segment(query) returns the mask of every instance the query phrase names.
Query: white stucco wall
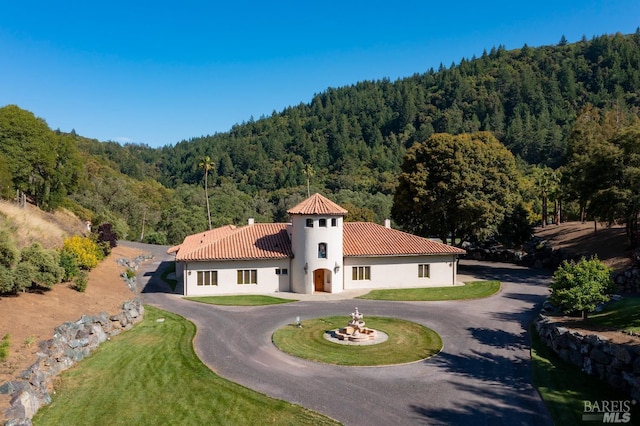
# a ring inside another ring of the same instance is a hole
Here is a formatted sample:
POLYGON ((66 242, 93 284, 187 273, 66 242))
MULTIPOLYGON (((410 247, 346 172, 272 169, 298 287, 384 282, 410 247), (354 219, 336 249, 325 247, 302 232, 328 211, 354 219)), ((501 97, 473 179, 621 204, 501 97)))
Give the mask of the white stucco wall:
MULTIPOLYGON (((307 294, 314 293, 314 280, 313 271, 319 269, 334 271, 337 265, 340 271, 343 266, 343 216, 319 215, 293 215, 291 239, 294 256, 292 263, 292 291, 307 294), (318 247, 320 243, 325 243, 327 248, 327 258, 320 258, 318 254, 318 247), (307 218, 313 220, 313 227, 306 227, 307 218), (319 227, 320 219, 326 220, 326 227, 319 227), (331 226, 331 219, 336 219, 336 227, 331 226), (305 274, 305 264, 308 268, 305 274)), ((325 291, 337 292, 342 290, 342 274, 331 274, 330 286, 325 286, 325 291)))
POLYGON ((415 256, 413 257, 384 257, 348 258, 344 259, 344 289, 407 288, 454 285, 457 265, 455 256, 415 256), (370 280, 352 280, 352 270, 353 266, 370 266, 370 280), (430 264, 430 278, 418 278, 418 264, 430 264))
POLYGON ((229 294, 262 294, 286 291, 290 291, 291 264, 290 259, 237 261, 205 262, 189 262, 185 264, 183 279, 186 296, 199 296, 229 294), (218 286, 197 286, 197 271, 217 271, 218 286), (252 270, 257 270, 257 284, 237 284, 237 270, 252 270), (276 268, 282 269, 286 268, 289 272, 285 275, 276 275, 276 268))

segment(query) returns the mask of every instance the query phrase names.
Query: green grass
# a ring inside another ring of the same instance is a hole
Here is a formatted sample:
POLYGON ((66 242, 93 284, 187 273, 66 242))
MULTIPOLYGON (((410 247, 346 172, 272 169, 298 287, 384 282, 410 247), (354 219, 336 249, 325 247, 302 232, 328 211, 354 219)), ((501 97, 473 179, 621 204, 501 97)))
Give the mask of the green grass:
MULTIPOLYGON (((533 325, 531 329, 532 341, 531 350, 533 383, 537 388, 543 399, 556 425, 567 425, 588 424, 589 422, 583 423, 582 418, 584 407, 584 401, 629 401, 631 397, 615 391, 595 377, 585 374, 576 366, 565 362, 542 342, 533 325)), ((631 414, 632 421, 640 419, 640 410, 634 407, 631 414)))
POLYGON ((10 336, 9 334, 5 334, 0 341, 0 361, 4 361, 8 357, 10 346, 10 336))
POLYGON ((357 298, 363 299, 401 301, 432 301, 455 300, 485 298, 498 292, 500 288, 500 281, 475 281, 473 282, 468 282, 463 286, 432 287, 428 288, 395 289, 383 290, 374 290, 357 298))
POLYGON ((588 321, 592 323, 621 330, 631 331, 635 333, 640 333, 640 297, 626 297, 618 301, 612 302, 606 305, 604 310, 600 313, 590 314, 588 321))
POLYGON ((348 319, 344 315, 304 320, 300 328, 292 324, 279 329, 273 335, 273 342, 280 350, 295 356, 313 361, 337 365, 360 366, 387 365, 412 362, 427 358, 439 352, 442 347, 442 340, 436 332, 426 327, 409 321, 385 317, 366 317, 366 326, 386 333, 389 337, 387 341, 373 345, 344 345, 329 341, 323 337, 325 332, 346 326, 348 319))
POLYGON ((191 297, 186 297, 184 299, 198 302, 216 305, 235 306, 255 306, 279 304, 294 302, 297 300, 280 298, 261 295, 232 295, 230 296, 213 296, 191 297))
POLYGON ((35 425, 203 425, 214 424, 237 425, 259 424, 298 425, 337 424, 329 418, 285 401, 274 399, 223 379, 215 374, 196 357, 192 344, 196 329, 194 324, 177 315, 146 306, 145 320, 132 329, 103 344, 96 352, 73 368, 60 375, 52 403, 42 408, 33 420, 35 425), (156 322, 160 318, 164 318, 164 322, 156 322))

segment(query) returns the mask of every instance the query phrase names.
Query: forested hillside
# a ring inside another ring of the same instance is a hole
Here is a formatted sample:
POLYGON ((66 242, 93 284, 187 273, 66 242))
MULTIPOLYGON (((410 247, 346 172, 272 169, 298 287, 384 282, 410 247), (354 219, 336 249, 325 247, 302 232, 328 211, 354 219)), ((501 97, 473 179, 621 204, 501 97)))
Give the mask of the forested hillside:
POLYGON ((587 111, 595 110, 603 117, 615 117, 620 126, 634 124, 640 109, 640 30, 631 35, 602 36, 569 44, 562 38, 558 45, 507 50, 502 45, 481 55, 393 82, 388 79, 360 82, 348 87, 332 88, 313 96, 311 101, 233 127, 229 132, 191 139, 158 149, 132 144, 122 146, 49 130, 44 121, 16 107, 5 107, 0 115, 0 189, 5 197, 15 195, 15 188, 25 192, 37 203, 49 209, 63 204, 95 221, 110 221, 129 239, 176 243, 187 234, 207 229, 203 160, 209 156, 208 187, 213 226, 231 223, 244 223, 249 216, 259 221, 286 220, 286 210, 307 195, 307 188, 325 193, 350 211, 349 220, 380 220, 389 217, 406 149, 439 133, 460 134, 488 130, 519 159, 518 196, 530 220, 541 220, 547 194, 554 203, 564 197, 566 214, 576 214, 587 206, 586 196, 578 196, 576 186, 560 191, 561 172, 575 156, 569 145, 577 146, 575 123, 587 111), (16 131, 10 116, 17 116, 24 129, 16 131), (50 158, 51 146, 60 151, 56 159, 50 158), (47 139, 49 145, 33 142, 47 139))
POLYGON ((602 36, 572 44, 561 41, 559 45, 534 48, 529 47, 508 51, 503 47, 495 48, 478 58, 464 59, 458 64, 395 81, 360 82, 352 86, 328 90, 314 96, 310 103, 291 107, 269 117, 235 126, 230 132, 186 141, 162 150, 160 178, 165 185, 199 182, 202 174, 197 168, 198 158, 208 154, 217 162, 216 175, 232 178, 245 191, 270 190, 304 184, 303 167, 310 163, 316 172, 314 181, 333 190, 340 189, 387 192, 392 190, 404 150, 416 142, 425 140, 434 133, 456 134, 481 130, 490 131, 515 154, 530 164, 541 164, 556 168, 564 163, 568 134, 581 109, 588 103, 602 109, 615 108, 624 114, 634 113, 640 105, 640 32, 630 36, 602 36))

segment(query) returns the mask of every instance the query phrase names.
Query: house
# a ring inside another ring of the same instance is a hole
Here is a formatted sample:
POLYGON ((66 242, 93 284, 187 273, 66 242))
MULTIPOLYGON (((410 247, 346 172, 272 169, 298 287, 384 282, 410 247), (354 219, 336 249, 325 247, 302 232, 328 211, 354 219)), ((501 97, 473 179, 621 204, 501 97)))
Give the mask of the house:
POLYGON ((347 289, 404 288, 455 285, 458 256, 465 254, 464 250, 391 228, 388 219, 384 226, 367 222, 343 222, 347 211, 332 201, 316 193, 288 211, 292 223, 255 223, 251 218, 246 226, 228 225, 186 237, 182 244, 169 248, 168 253, 175 253, 177 278, 183 282, 184 296, 195 296, 229 294, 290 292, 309 294, 316 292, 337 293, 347 289))

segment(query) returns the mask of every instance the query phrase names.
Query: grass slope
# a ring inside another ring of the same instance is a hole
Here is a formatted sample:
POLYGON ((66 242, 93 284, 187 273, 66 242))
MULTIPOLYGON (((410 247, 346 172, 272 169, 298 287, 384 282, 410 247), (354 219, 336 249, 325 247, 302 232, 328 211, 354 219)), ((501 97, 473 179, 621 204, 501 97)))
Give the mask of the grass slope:
POLYGON ((589 322, 600 325, 617 329, 629 331, 636 333, 640 333, 640 297, 625 297, 624 299, 607 304, 601 313, 590 314, 589 318, 589 322))
POLYGON ((200 425, 211 424, 244 425, 253 424, 310 425, 335 424, 331 419, 287 402, 271 398, 221 378, 208 369, 196 356, 191 343, 195 334, 195 325, 177 315, 147 306, 145 320, 131 330, 104 344, 90 357, 60 376, 52 403, 40 410, 34 420, 34 424, 43 425, 81 424, 138 425, 200 425))
MULTIPOLYGON (((583 373, 578 367, 565 362, 541 341, 533 325, 531 329, 532 343, 531 350, 533 383, 541 395, 556 425, 569 425, 588 424, 588 422, 583 423, 582 417, 585 401, 629 401, 629 397, 612 389, 607 385, 596 378, 583 373)), ((631 415, 632 421, 638 422, 640 418, 640 410, 634 405, 631 415)))

